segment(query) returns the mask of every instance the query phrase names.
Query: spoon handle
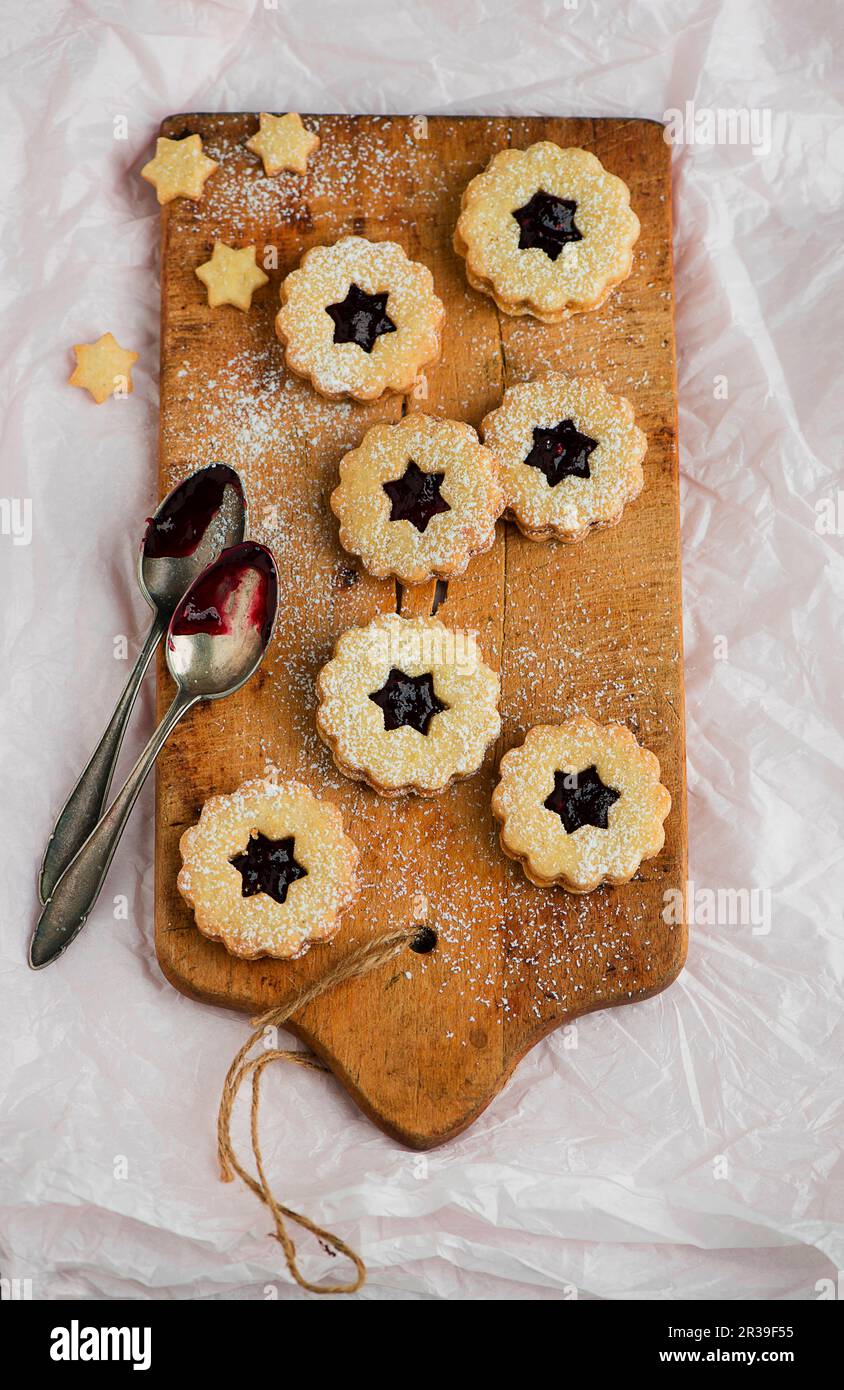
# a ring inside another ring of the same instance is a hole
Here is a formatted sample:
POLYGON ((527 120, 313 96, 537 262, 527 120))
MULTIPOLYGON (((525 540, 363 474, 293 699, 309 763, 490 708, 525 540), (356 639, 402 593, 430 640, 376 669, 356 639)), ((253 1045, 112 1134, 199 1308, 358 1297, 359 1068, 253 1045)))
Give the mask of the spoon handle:
POLYGON ((120 793, 62 874, 44 907, 35 929, 30 947, 30 965, 39 968, 51 962, 68 946, 82 927, 96 902, 130 813, 147 776, 172 729, 199 697, 187 695, 180 690, 142 753, 120 793))
POLYGON ((39 898, 42 904, 49 898, 63 872, 96 825, 105 805, 126 727, 145 672, 166 628, 166 621, 157 613, 110 721, 98 745, 68 798, 56 822, 45 850, 39 877, 39 898))

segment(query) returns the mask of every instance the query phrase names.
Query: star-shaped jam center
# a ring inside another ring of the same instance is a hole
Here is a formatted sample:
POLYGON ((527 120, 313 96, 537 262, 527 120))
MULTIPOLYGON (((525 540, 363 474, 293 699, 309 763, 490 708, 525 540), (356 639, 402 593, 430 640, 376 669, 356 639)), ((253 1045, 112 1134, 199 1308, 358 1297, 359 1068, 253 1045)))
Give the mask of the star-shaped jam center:
POLYGON ((577 209, 577 201, 571 199, 561 198, 541 190, 534 193, 527 203, 512 213, 520 228, 519 249, 540 248, 553 262, 557 259, 566 243, 583 240, 582 235, 574 220, 577 209))
POLYGON ((533 428, 533 446, 525 458, 525 464, 539 469, 544 475, 550 487, 555 487, 566 477, 590 478, 589 457, 599 443, 578 430, 571 419, 567 418, 552 428, 533 428))
POLYGON ((422 471, 414 461, 410 460, 402 477, 382 484, 391 504, 390 521, 408 520, 420 533, 424 533, 430 521, 434 516, 451 510, 449 503, 441 496, 441 487, 445 477, 445 472, 426 473, 422 471))
POLYGON ((229 861, 242 876, 242 897, 250 897, 264 892, 281 904, 285 903, 289 886, 306 875, 308 871, 297 862, 294 856, 295 836, 290 836, 277 840, 266 837, 261 831, 254 831, 250 837, 245 851, 237 854, 229 861))
POLYGON ((371 295, 360 289, 357 284, 352 283, 344 300, 326 307, 326 311, 335 324, 333 339, 335 344, 354 343, 370 354, 378 336, 396 331, 396 325, 386 313, 386 307, 389 291, 371 295))
POLYGON ((132 366, 138 359, 138 353, 122 348, 111 333, 105 333, 94 344, 75 344, 73 350, 76 360, 76 366, 69 380, 69 384, 86 389, 98 404, 103 403, 109 396, 119 393, 126 395, 132 392, 133 386, 131 371, 132 366))
POLYGON ((428 732, 432 719, 438 714, 448 709, 448 705, 439 700, 434 691, 432 674, 428 673, 418 676, 408 676, 398 668, 392 667, 382 688, 369 694, 370 699, 382 709, 385 730, 390 731, 409 726, 425 736, 428 732))
POLYGON ((567 834, 571 834, 582 827, 589 825, 603 829, 608 829, 608 812, 621 795, 619 791, 604 784, 594 765, 578 773, 565 773, 559 770, 554 772, 554 789, 542 805, 559 815, 567 834))

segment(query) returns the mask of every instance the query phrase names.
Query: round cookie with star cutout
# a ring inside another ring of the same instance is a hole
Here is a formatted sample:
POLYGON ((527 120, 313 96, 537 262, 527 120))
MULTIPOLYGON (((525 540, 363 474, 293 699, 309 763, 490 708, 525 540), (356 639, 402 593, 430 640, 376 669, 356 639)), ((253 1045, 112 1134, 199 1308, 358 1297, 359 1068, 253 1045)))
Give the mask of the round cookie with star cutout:
POLYGON ((501 150, 464 191, 454 238, 455 250, 465 259, 467 277, 473 287, 491 296, 502 311, 510 315, 530 315, 548 323, 558 323, 572 314, 599 308, 612 289, 631 274, 633 248, 640 231, 639 220, 630 207, 630 191, 622 179, 605 170, 596 156, 585 150, 543 141, 522 150, 501 150))
POLYGON ((645 480, 642 466, 648 439, 635 423, 633 409, 626 397, 614 396, 598 378, 553 374, 506 389, 501 405, 483 419, 481 437, 497 458, 509 514, 529 540, 581 541, 590 531, 618 524, 625 506, 639 495, 645 480))
POLYGON ((342 458, 339 483, 329 502, 340 523, 340 542, 346 550, 358 556, 369 573, 380 577, 393 576, 405 584, 418 584, 434 578, 446 579, 464 572, 471 557, 487 551, 494 543, 496 522, 505 505, 494 455, 481 445, 474 430, 467 424, 414 412, 394 424, 376 424, 366 434, 360 446, 342 458))
POLYGON ((317 799, 306 786, 297 782, 260 778, 248 780, 231 794, 213 796, 204 803, 198 823, 185 831, 180 840, 182 867, 177 880, 179 892, 192 909, 198 929, 212 940, 220 941, 232 955, 251 960, 267 956, 289 960, 303 955, 312 943, 329 940, 338 930, 341 915, 357 895, 357 848, 344 831, 341 813, 335 806, 317 799))
POLYGON ((500 824, 501 847, 508 856, 520 862, 527 877, 539 887, 559 885, 574 893, 587 893, 602 884, 618 885, 631 880, 643 861, 660 853, 665 837, 663 823, 671 808, 671 796, 660 780, 660 763, 654 754, 641 746, 628 728, 618 724, 601 725, 581 715, 559 725, 537 726, 528 731, 523 744, 506 753, 500 763, 500 780, 493 793, 492 812, 500 824))
POLYGON ((332 659, 322 668, 317 681, 317 729, 340 771, 352 779, 364 781, 382 796, 391 798, 412 792, 425 797, 439 795, 454 781, 476 773, 500 730, 498 675, 485 664, 473 634, 451 630, 435 618, 407 619, 391 612, 375 618, 368 626, 346 630, 338 639, 332 659))
POLYGON ((305 253, 298 268, 285 277, 280 292, 282 306, 275 320, 276 333, 285 348, 286 363, 292 372, 309 380, 319 393, 329 399, 373 400, 388 392, 407 393, 416 382, 423 368, 439 356, 444 307, 434 291, 433 277, 427 267, 411 260, 396 242, 373 242, 358 236, 348 236, 331 245, 315 247, 305 253))

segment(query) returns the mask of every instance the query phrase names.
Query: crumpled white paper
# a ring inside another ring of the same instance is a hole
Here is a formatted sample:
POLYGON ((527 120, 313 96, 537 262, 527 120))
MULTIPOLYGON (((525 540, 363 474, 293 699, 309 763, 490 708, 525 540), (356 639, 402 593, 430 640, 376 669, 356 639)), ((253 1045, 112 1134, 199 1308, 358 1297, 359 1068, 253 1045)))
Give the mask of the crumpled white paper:
MULTIPOLYGON (((704 0, 629 3, 348 5, 235 0, 219 4, 40 1, 0 14, 0 107, 4 134, 2 392, 3 496, 32 502, 28 545, 24 511, 1 513, 3 1032, 0 1273, 36 1298, 304 1298, 286 1277, 266 1213, 242 1187, 217 1182, 213 1122, 224 1070, 246 1034, 244 1018, 184 1000, 161 979, 153 953, 151 792, 140 802, 86 934, 57 967, 33 976, 24 955, 36 912, 35 869, 54 815, 100 733, 127 671, 119 635, 135 654, 149 617, 133 581, 134 548, 154 493, 157 410, 157 203, 138 173, 164 114, 195 109, 635 115, 670 119, 687 141, 674 148, 692 873, 697 914, 688 966, 677 985, 651 1002, 580 1020, 576 1048, 559 1032, 531 1053, 491 1109, 461 1139, 425 1157, 402 1150, 367 1122, 333 1079, 283 1067, 265 1079, 264 1153, 278 1193, 359 1247, 371 1271, 362 1298, 814 1298, 830 1295, 844 1262, 841 1186, 841 556, 844 395, 840 388, 843 139, 834 63, 844 41, 841 8, 704 0), (108 331, 140 353, 134 396, 99 407, 67 385, 71 345, 108 331)), ((126 741, 125 767, 152 727, 150 685, 126 741)), ((340 1272, 316 1247, 303 1258, 311 1278, 340 1272)))

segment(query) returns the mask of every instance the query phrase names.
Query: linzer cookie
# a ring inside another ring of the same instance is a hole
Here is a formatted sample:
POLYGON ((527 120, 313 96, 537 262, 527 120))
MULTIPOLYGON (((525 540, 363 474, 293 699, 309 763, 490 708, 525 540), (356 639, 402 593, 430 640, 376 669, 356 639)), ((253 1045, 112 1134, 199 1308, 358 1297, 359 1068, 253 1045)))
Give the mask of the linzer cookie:
POLYGON ((630 730, 619 724, 600 725, 582 716, 562 724, 533 727, 522 745, 506 753, 500 763, 500 780, 492 796, 492 812, 501 824, 500 837, 504 852, 521 863, 527 877, 538 886, 560 885, 575 893, 587 893, 603 883, 616 885, 630 881, 643 861, 659 853, 665 841, 663 823, 671 808, 671 795, 660 782, 660 765, 655 755, 640 746, 630 730))
POLYGON ((341 773, 366 782, 385 798, 412 792, 428 797, 440 793, 453 781, 474 775, 500 730, 498 675, 485 665, 472 634, 452 631, 435 618, 406 619, 392 613, 379 616, 366 627, 349 629, 337 641, 333 658, 322 668, 317 681, 317 728, 341 773))
POLYGON ((468 279, 475 288, 491 296, 502 311, 511 315, 531 315, 547 323, 557 323, 570 315, 600 307, 613 287, 628 277, 641 224, 629 205, 629 189, 621 179, 606 171, 595 155, 578 148, 565 149, 545 140, 524 150, 501 150, 464 191, 453 243, 457 252, 465 258, 468 279))
POLYGON ((281 285, 281 308, 276 319, 276 331, 286 350, 286 362, 291 371, 310 380, 315 389, 330 400, 348 396, 361 401, 373 400, 387 392, 409 392, 424 366, 439 357, 439 332, 444 314, 443 305, 434 292, 433 277, 426 267, 410 260, 397 242, 376 243, 351 235, 331 245, 311 248, 303 257, 299 267, 288 275, 281 285))
POLYGON ((312 942, 329 940, 338 929, 340 915, 356 896, 357 847, 344 832, 340 810, 318 799, 299 782, 255 779, 244 782, 233 794, 213 796, 204 804, 198 823, 184 832, 180 844, 183 866, 176 881, 180 892, 193 911, 197 926, 204 935, 222 942, 230 953, 250 960, 266 956, 288 959, 304 954, 312 942))
POLYGON ((413 413, 394 425, 380 424, 369 429, 359 447, 345 456, 340 465, 340 483, 331 496, 331 507, 340 522, 340 542, 346 550, 360 557, 367 571, 379 577, 393 575, 404 584, 417 584, 435 577, 445 579, 464 572, 471 557, 489 549, 494 542, 496 521, 503 511, 504 499, 495 459, 468 424, 413 413))
POLYGON ((592 530, 616 525, 626 504, 639 495, 644 481, 642 463, 647 447, 646 435, 635 425, 632 405, 623 397, 614 396, 598 378, 550 375, 506 389, 501 406, 485 417, 482 426, 483 441, 496 455, 509 513, 526 536, 538 541, 554 538, 567 542, 579 541, 592 530))

